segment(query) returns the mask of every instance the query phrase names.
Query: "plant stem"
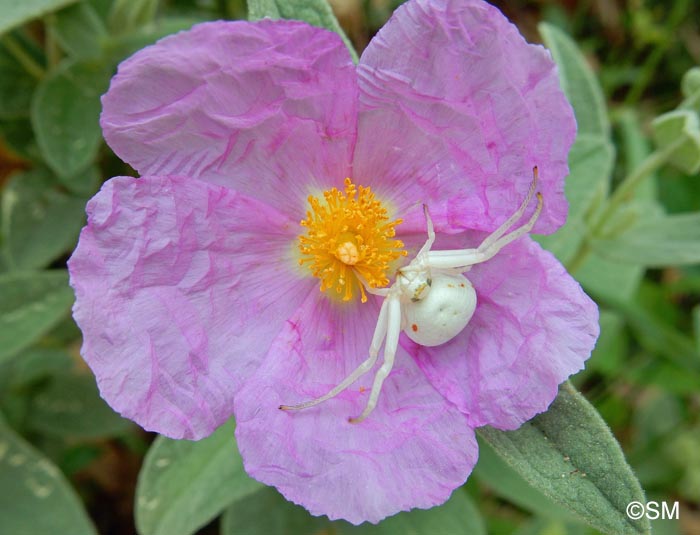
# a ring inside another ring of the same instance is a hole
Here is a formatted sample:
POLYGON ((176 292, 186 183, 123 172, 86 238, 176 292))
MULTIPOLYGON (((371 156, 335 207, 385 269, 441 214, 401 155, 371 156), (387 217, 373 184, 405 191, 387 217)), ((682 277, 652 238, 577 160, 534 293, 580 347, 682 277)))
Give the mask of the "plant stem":
POLYGON ((50 14, 44 18, 44 25, 46 34, 45 41, 45 51, 49 70, 51 70, 60 62, 60 50, 56 40, 55 23, 56 18, 54 14, 50 14))
POLYGON ((630 198, 634 191, 641 182, 667 162, 671 155, 685 142, 684 138, 680 137, 662 149, 657 150, 653 152, 635 169, 626 177, 615 190, 607 202, 605 207, 592 226, 592 234, 594 235, 599 232, 610 217, 615 213, 619 206, 630 198))
POLYGON ((575 254, 572 259, 568 262, 566 264, 567 271, 572 274, 579 270, 582 265, 587 258, 591 251, 591 248, 588 242, 584 240, 575 254))
MULTIPOLYGON (((605 224, 621 205, 630 198, 634 191, 641 182, 667 162, 670 157, 684 141, 682 137, 662 149, 654 151, 641 162, 618 186, 608 200, 603 210, 590 226, 591 230, 589 236, 594 236, 600 233, 605 224)), ((582 265, 592 251, 590 243, 586 237, 566 266, 570 273, 576 272, 582 265)))
POLYGON ((26 52, 19 42, 15 38, 8 34, 7 34, 0 39, 3 45, 22 66, 27 73, 39 80, 45 76, 46 71, 41 65, 32 58, 30 54, 26 52))

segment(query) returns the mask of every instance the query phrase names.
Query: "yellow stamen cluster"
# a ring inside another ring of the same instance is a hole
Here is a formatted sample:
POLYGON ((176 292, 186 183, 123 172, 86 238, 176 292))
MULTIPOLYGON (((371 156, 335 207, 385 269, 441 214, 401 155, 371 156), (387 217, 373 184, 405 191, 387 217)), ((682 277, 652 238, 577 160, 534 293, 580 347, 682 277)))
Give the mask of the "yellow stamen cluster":
POLYGON ((313 196, 308 199, 311 207, 301 225, 307 229, 306 234, 299 236, 299 245, 302 256, 299 264, 307 265, 313 275, 321 280, 320 291, 333 290, 345 301, 351 301, 355 290, 359 289, 363 303, 367 299, 362 281, 374 288, 387 286, 389 282, 387 274, 393 261, 406 254, 401 241, 395 239, 395 226, 401 223, 400 219, 389 221, 386 208, 377 199, 369 187, 356 186, 346 177, 344 193, 335 188, 323 192, 324 202, 313 196))

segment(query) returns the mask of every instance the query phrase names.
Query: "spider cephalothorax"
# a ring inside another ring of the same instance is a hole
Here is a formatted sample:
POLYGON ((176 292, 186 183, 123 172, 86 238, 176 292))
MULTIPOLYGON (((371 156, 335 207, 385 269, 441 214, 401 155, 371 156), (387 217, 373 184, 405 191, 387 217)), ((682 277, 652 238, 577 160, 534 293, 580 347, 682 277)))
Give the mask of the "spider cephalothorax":
POLYGON ((537 193, 537 207, 525 224, 509 233, 509 229, 522 217, 535 194, 539 170, 533 167, 533 178, 529 191, 519 208, 498 228, 484 239, 477 248, 431 251, 436 236, 428 210, 424 205, 427 227, 428 239, 412 261, 398 270, 393 284, 387 288, 375 288, 363 281, 364 288, 367 292, 384 297, 369 350, 369 357, 338 385, 321 397, 295 405, 281 405, 281 410, 297 410, 311 407, 336 396, 373 367, 377 360, 380 348, 384 343, 384 362, 377 372, 366 407, 358 417, 348 419, 352 423, 358 423, 365 419, 376 406, 383 382, 392 369, 401 331, 405 332, 410 339, 423 346, 436 346, 447 342, 459 334, 467 325, 474 313, 477 303, 476 294, 471 283, 463 274, 473 265, 487 261, 498 253, 503 247, 531 231, 541 212, 543 204, 542 194, 537 193))

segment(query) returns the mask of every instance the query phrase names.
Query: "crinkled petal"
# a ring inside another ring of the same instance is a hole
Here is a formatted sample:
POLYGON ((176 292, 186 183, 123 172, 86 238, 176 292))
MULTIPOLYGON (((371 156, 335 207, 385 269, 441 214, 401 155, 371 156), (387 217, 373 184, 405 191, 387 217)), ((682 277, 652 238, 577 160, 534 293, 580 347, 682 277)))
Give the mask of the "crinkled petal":
POLYGON ((443 503, 455 488, 464 483, 477 459, 477 444, 465 416, 435 391, 406 352, 399 348, 394 367, 384 384, 377 408, 360 424, 349 424, 348 417, 360 415, 365 406, 377 367, 362 377, 345 392, 317 406, 298 411, 281 411, 277 406, 305 401, 324 394, 346 377, 366 357, 378 314, 378 307, 370 303, 354 306, 339 306, 315 292, 286 324, 282 333, 274 342, 264 363, 249 380, 236 399, 237 440, 247 472, 256 479, 278 488, 288 499, 305 507, 314 515, 327 515, 332 519, 342 518, 356 524, 364 521, 377 522, 385 517, 414 507, 427 508, 443 503))
POLYGON ((313 188, 330 183, 340 186, 347 175, 356 133, 357 111, 357 87, 355 70, 346 47, 335 33, 298 22, 264 20, 254 23, 240 21, 204 23, 145 48, 121 64, 108 92, 104 95, 101 122, 105 138, 114 151, 143 175, 182 175, 228 186, 296 217, 303 212, 306 197, 313 188))
POLYGON ((528 236, 502 249, 493 259, 475 266, 464 275, 474 284, 477 295, 477 308, 470 322, 462 333, 446 344, 431 348, 413 346, 410 350, 433 385, 468 416, 471 427, 490 425, 502 429, 514 429, 537 414, 546 410, 557 394, 558 385, 583 367, 593 348, 599 332, 597 307, 553 255, 543 249, 528 236))
POLYGON ((366 48, 358 67, 360 90, 360 113, 353 173, 361 184, 373 180, 374 187, 393 201, 405 222, 403 231, 417 231, 424 228, 421 205, 429 205, 437 227, 443 231, 470 229, 491 231, 507 218, 524 197, 532 178, 533 165, 539 166, 540 188, 545 200, 543 213, 536 225, 536 232, 552 232, 566 221, 567 203, 563 193, 564 177, 568 174, 567 155, 575 136, 576 127, 572 110, 560 89, 555 65, 544 47, 527 44, 517 30, 496 8, 478 0, 413 0, 402 5, 366 48))
POLYGON ((116 410, 146 428, 176 438, 199 438, 207 435, 232 415, 233 396, 265 355, 272 340, 315 283, 295 276, 288 248, 298 225, 264 204, 226 188, 184 178, 150 176, 139 179, 120 177, 108 181, 88 205, 88 223, 69 262, 71 283, 77 294, 73 314, 85 337, 81 353, 94 372, 103 397, 116 410))

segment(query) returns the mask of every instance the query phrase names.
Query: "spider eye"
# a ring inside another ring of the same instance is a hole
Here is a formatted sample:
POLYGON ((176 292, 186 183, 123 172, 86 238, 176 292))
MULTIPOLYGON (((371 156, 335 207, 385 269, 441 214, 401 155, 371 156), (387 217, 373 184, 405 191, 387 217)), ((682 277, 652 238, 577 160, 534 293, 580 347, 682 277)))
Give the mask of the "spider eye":
POLYGON ((403 294, 411 299, 412 302, 417 302, 425 298, 428 294, 432 284, 432 280, 427 273, 420 271, 400 271, 399 273, 398 280, 403 294))

